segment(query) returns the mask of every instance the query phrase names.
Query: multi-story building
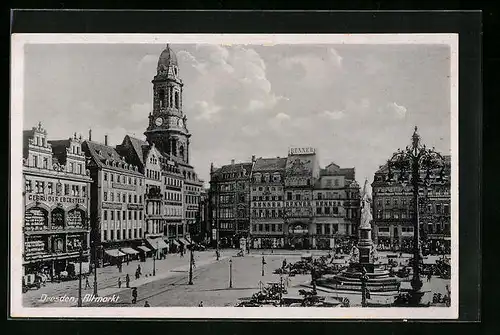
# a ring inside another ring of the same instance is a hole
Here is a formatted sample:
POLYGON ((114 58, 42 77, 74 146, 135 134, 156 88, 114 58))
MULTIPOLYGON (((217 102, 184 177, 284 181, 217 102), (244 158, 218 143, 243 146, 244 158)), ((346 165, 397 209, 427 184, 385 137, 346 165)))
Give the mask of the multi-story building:
POLYGON ((251 200, 250 234, 252 238, 251 245, 254 248, 279 248, 285 245, 284 236, 284 223, 283 219, 284 197, 284 183, 285 169, 287 158, 258 158, 255 162, 252 171, 250 196, 251 200))
POLYGON ((229 247, 233 246, 238 247, 240 238, 248 238, 250 219, 250 180, 254 157, 253 156, 252 162, 236 163, 233 159, 230 165, 225 165, 219 168, 215 168, 211 164, 210 195, 212 229, 215 229, 215 234, 211 235, 215 247, 218 243, 220 247, 229 247))
POLYGON ((75 135, 67 140, 48 141, 46 131, 39 122, 38 126, 23 132, 23 176, 25 188, 23 194, 25 211, 23 218, 23 274, 29 274, 43 272, 54 278, 64 271, 69 271, 68 266, 79 262, 80 249, 83 251, 83 262, 89 262, 90 235, 89 216, 89 192, 91 181, 82 149, 82 138, 75 135))
POLYGON ((252 158, 253 164, 247 163, 226 165, 218 169, 212 168, 211 179, 209 219, 212 223, 212 239, 234 235, 235 214, 245 206, 241 201, 238 206, 237 183, 250 181, 250 246, 254 248, 278 248, 283 247, 306 248, 332 248, 350 243, 356 236, 359 223, 360 189, 356 181, 354 168, 341 168, 333 162, 322 170, 319 166, 316 150, 312 148, 291 148, 286 158, 252 158), (248 176, 245 174, 250 168, 252 173, 248 176))
POLYGON ((284 211, 285 231, 286 236, 285 241, 286 245, 301 249, 306 249, 314 247, 312 236, 315 233, 313 223, 314 212, 313 209, 313 192, 314 186, 319 177, 320 170, 317 156, 314 148, 291 148, 287 159, 285 171, 285 207, 284 211))
POLYGON ((143 243, 144 234, 146 230, 144 209, 145 201, 144 196, 146 187, 144 176, 139 170, 138 166, 131 163, 114 148, 108 145, 106 135, 104 144, 98 143, 91 140, 91 134, 89 134, 89 140, 84 142, 83 149, 89 160, 88 166, 93 183, 91 189, 91 206, 92 238, 97 249, 95 255, 99 261, 100 265, 120 261, 127 253, 136 254, 136 251, 130 249, 136 248, 143 243))
POLYGON ((315 232, 313 240, 313 245, 320 249, 334 248, 336 244, 340 244, 356 236, 356 229, 358 225, 360 202, 359 184, 355 181, 355 172, 354 168, 341 168, 337 165, 333 163, 320 170, 320 178, 316 181, 313 193, 313 203, 315 232))
MULTIPOLYGON (((412 200, 413 188, 410 184, 398 182, 397 178, 399 171, 391 170, 396 179, 393 183, 388 181, 389 168, 383 164, 375 174, 372 186, 374 229, 374 239, 380 249, 405 250, 411 250, 414 229, 413 224, 414 213, 412 200)), ((441 171, 432 171, 428 186, 420 186, 418 191, 420 196, 419 211, 419 223, 424 251, 431 252, 440 251, 450 248, 450 165, 450 156, 444 156, 446 164, 443 173, 448 177, 441 181, 436 178, 441 171)), ((426 171, 420 171, 421 179, 424 180, 426 176, 426 171)))

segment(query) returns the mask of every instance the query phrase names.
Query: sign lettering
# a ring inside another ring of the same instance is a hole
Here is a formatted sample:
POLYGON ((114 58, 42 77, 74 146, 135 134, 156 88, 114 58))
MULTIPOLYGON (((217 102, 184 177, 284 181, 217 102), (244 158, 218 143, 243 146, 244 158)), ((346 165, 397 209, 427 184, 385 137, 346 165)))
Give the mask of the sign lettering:
POLYGON ((302 155, 315 154, 315 148, 309 147, 293 147, 295 148, 290 148, 289 153, 291 155, 302 155))
POLYGON ((28 194, 28 200, 31 201, 39 201, 55 203, 72 203, 81 204, 85 203, 86 199, 84 198, 73 197, 65 196, 59 196, 40 194, 28 194))

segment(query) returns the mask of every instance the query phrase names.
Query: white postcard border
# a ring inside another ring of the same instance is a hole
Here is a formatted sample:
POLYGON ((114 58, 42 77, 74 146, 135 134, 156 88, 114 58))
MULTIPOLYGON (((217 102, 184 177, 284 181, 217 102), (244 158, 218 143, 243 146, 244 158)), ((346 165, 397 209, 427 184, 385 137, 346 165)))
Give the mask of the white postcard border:
POLYGON ((458 300, 459 296, 458 265, 459 250, 458 245, 459 222, 458 191, 458 34, 12 34, 11 43, 11 134, 11 185, 10 202, 11 206, 10 255, 10 299, 11 317, 73 318, 77 317, 108 318, 159 318, 226 319, 230 318, 243 319, 382 319, 458 319, 458 300), (22 134, 23 127, 24 44, 86 44, 84 43, 105 44, 115 43, 132 44, 194 44, 198 43, 230 45, 235 44, 259 44, 263 45, 284 44, 441 44, 450 46, 451 55, 450 90, 451 112, 451 240, 451 306, 447 308, 329 308, 277 308, 197 307, 181 307, 119 308, 115 307, 85 308, 33 308, 23 307, 21 287, 22 277, 22 197, 22 134))

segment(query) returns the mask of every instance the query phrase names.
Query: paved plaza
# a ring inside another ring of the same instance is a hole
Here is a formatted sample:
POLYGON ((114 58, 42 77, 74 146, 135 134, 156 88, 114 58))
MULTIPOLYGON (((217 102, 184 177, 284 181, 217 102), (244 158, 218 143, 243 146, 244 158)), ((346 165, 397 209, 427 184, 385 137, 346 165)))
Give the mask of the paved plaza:
MULTIPOLYGON (((177 254, 169 254, 165 260, 156 261, 156 275, 152 276, 153 262, 151 258, 144 262, 133 261, 128 265, 124 264, 121 274, 116 267, 107 267, 98 269, 98 281, 99 297, 117 297, 113 302, 92 302, 84 301, 83 307, 143 307, 146 301, 153 307, 197 307, 202 302, 204 307, 234 306, 242 299, 249 298, 260 289, 261 285, 282 280, 288 287, 288 296, 298 296, 298 289, 308 289, 311 279, 311 275, 298 275, 291 277, 273 274, 274 269, 280 268, 284 259, 289 263, 298 261, 304 253, 311 253, 314 257, 327 254, 327 251, 255 250, 243 257, 236 257, 237 251, 233 249, 222 250, 221 258, 217 261, 213 250, 194 253, 195 265, 193 272, 193 285, 189 285, 189 252, 182 257, 177 254), (142 266, 143 277, 135 281, 134 274, 138 264, 142 266), (131 287, 136 287, 138 295, 137 304, 132 304, 131 287), (131 278, 130 288, 125 288, 125 277, 128 272, 131 278), (229 259, 232 259, 232 288, 229 287, 230 277, 229 259), (262 255, 265 259, 264 276, 262 276, 262 255), (122 287, 118 288, 118 278, 122 279, 122 287)), ((23 295, 25 307, 65 307, 76 306, 76 302, 40 302, 41 295, 78 297, 78 279, 68 282, 50 283, 38 290, 31 290, 23 295)), ((446 293, 446 285, 449 285, 449 280, 433 277, 429 283, 426 278, 422 278, 424 283, 423 290, 429 292, 424 297, 424 303, 432 299, 432 292, 446 293)), ((360 306, 362 296, 358 293, 338 292, 326 289, 318 288, 318 294, 323 296, 344 297, 348 298, 352 306, 360 306)), ((390 298, 373 294, 370 302, 381 302, 390 298)), ((93 287, 82 290, 82 296, 93 293, 93 287)), ((412 256, 405 254, 396 261, 403 262, 412 256)), ((93 275, 88 279, 93 285, 93 275)), ((381 259, 386 256, 382 252, 381 259)), ((83 287, 86 281, 82 281, 83 287)))

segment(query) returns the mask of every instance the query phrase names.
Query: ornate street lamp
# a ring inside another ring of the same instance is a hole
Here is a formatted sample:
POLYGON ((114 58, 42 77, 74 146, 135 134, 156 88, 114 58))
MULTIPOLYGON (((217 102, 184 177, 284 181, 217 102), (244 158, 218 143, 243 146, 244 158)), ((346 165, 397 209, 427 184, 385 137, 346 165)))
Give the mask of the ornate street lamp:
POLYGON ((229 262, 229 268, 230 272, 229 281, 229 288, 232 288, 232 259, 230 259, 229 262))
POLYGON ((420 136, 417 132, 417 126, 412 136, 412 145, 407 147, 403 150, 399 149, 387 162, 388 169, 387 182, 392 183, 398 182, 404 187, 409 183, 411 184, 413 213, 413 226, 414 230, 413 235, 413 276, 411 282, 412 289, 410 303, 414 305, 418 305, 423 294, 421 290, 423 284, 420 275, 420 262, 422 261, 420 241, 419 202, 419 187, 430 187, 433 181, 442 182, 446 180, 445 171, 445 160, 434 148, 430 149, 420 143, 420 136), (425 172, 425 177, 421 179, 421 172, 425 172), (394 175, 393 170, 397 171, 397 176, 394 175), (437 175, 435 171, 439 171, 437 175))

